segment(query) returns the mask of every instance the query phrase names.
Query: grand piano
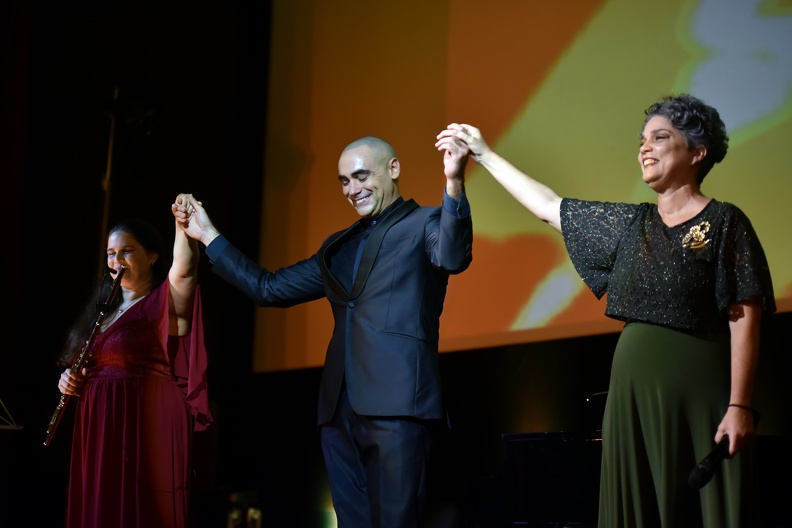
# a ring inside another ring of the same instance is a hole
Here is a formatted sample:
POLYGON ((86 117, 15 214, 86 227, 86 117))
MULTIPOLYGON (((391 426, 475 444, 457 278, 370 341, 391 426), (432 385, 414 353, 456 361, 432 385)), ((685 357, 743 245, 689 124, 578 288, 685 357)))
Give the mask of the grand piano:
POLYGON ((569 431, 507 433, 501 434, 504 450, 504 462, 497 473, 479 482, 475 493, 476 499, 473 508, 474 526, 482 528, 495 528, 519 526, 534 528, 596 528, 597 521, 602 446, 601 441, 601 415, 606 393, 598 393, 590 397, 591 416, 590 427, 578 432, 569 431))

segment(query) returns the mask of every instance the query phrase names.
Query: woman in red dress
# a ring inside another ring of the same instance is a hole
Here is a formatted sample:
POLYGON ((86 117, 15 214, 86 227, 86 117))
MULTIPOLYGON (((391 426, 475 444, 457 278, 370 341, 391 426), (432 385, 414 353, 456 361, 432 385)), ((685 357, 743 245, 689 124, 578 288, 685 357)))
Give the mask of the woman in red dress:
MULTIPOLYGON (((59 390, 64 394, 77 397, 66 520, 67 528, 109 527, 188 527, 192 431, 204 430, 211 422, 206 387, 206 352, 204 347, 200 293, 197 282, 198 246, 176 225, 172 265, 167 269, 159 236, 151 226, 138 220, 128 220, 114 226, 108 234, 107 266, 115 271, 125 267, 119 291, 91 345, 90 358, 82 372, 73 372, 68 367, 59 380, 59 390)), ((92 324, 96 321, 96 301, 107 298, 106 288, 100 285, 67 339, 63 360, 68 366, 84 346, 92 324)))

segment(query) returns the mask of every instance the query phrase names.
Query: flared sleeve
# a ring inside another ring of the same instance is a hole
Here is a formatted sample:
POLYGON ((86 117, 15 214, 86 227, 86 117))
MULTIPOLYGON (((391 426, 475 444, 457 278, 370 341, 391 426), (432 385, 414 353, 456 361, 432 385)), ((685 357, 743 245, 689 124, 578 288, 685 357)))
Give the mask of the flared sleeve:
POLYGON ((191 408, 192 414, 195 419, 194 430, 199 431, 206 429, 212 422, 209 404, 207 385, 207 353, 204 341, 204 327, 202 315, 202 305, 200 287, 197 285, 193 307, 193 316, 190 334, 180 337, 180 341, 187 347, 183 352, 189 359, 189 369, 187 377, 187 401, 191 408))
POLYGON ((724 202, 721 207, 724 211, 722 242, 717 249, 716 297, 718 308, 724 312, 732 303, 755 299, 759 300, 766 314, 776 312, 776 304, 768 262, 758 237, 748 217, 736 206, 724 202))
POLYGON ((194 297, 192 319, 189 333, 183 336, 175 336, 169 335, 169 327, 168 308, 170 300, 170 290, 167 280, 161 285, 163 302, 164 316, 160 320, 159 336, 163 343, 163 347, 167 352, 169 365, 178 385, 184 394, 193 418, 193 431, 204 431, 213 421, 210 411, 207 381, 208 354, 205 347, 201 289, 200 284, 196 286, 194 297))

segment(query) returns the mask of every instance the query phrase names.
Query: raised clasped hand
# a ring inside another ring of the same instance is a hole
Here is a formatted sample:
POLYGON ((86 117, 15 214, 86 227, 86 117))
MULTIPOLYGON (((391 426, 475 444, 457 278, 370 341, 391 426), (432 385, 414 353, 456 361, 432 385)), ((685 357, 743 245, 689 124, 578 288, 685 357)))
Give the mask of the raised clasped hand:
POLYGON ((464 180, 464 169, 470 152, 467 143, 452 136, 446 136, 439 139, 434 146, 440 151, 444 151, 443 161, 444 163, 444 171, 447 178, 451 179, 460 180, 464 180))
POLYGON ((448 138, 453 138, 464 143, 468 147, 471 157, 477 162, 481 162, 481 156, 490 149, 488 145, 483 138, 479 129, 468 124, 452 123, 437 135, 438 140, 436 146, 440 148, 441 143, 448 140, 448 138))
POLYGON ((189 195, 185 193, 181 193, 176 198, 171 206, 173 214, 177 222, 183 229, 188 229, 191 217, 195 214, 195 209, 189 200, 189 195))

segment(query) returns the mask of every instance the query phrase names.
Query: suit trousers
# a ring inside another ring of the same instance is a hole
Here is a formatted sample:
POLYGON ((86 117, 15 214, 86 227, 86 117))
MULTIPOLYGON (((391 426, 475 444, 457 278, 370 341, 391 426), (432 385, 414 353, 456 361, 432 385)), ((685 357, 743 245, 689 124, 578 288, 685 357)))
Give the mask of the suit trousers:
POLYGON ((322 448, 329 479, 333 503, 340 528, 414 528, 419 526, 425 501, 428 457, 431 445, 431 428, 427 422, 409 417, 374 417, 358 415, 351 407, 347 394, 344 388, 333 419, 321 427, 322 448))

